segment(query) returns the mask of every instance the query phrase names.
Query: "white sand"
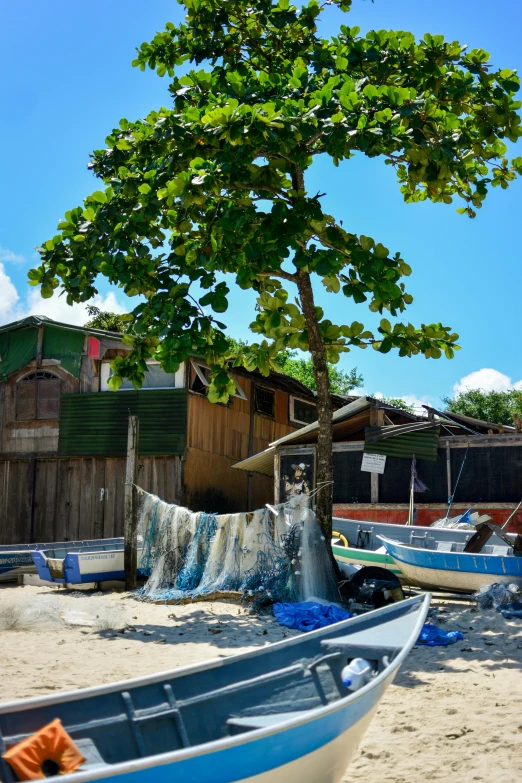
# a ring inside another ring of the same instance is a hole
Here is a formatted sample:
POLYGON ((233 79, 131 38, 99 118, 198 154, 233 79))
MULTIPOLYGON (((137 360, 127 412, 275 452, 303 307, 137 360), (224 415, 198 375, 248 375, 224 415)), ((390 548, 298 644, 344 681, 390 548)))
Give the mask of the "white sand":
MULTIPOLYGON (((415 648, 384 699, 364 741, 344 779, 352 783, 417 783, 422 780, 503 783, 513 783, 522 771, 522 621, 507 621, 495 611, 478 611, 463 603, 435 602, 444 611, 435 622, 448 630, 462 630, 465 640, 447 648, 415 648)), ((125 594, 112 593, 79 595, 49 588, 27 587, 3 587, 0 591, 0 702, 92 685, 165 670, 245 650, 284 638, 294 632, 280 627, 272 617, 256 617, 232 602, 211 602, 172 607, 140 603, 125 594), (45 618, 57 613, 76 623, 91 622, 91 626, 70 625, 44 620, 39 631, 27 619, 27 608, 41 607, 45 618), (6 624, 19 628, 5 631, 6 624)))

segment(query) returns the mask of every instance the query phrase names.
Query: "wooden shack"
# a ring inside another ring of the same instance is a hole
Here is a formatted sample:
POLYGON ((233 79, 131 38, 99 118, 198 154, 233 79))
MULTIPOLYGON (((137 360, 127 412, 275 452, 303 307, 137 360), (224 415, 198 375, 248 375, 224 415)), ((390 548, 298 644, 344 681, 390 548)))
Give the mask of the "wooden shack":
MULTIPOLYGON (((122 536, 125 460, 128 414, 140 416, 139 485, 167 501, 181 503, 197 510, 229 512, 258 507, 272 500, 272 480, 266 476, 231 470, 233 464, 267 447, 272 442, 309 424, 316 418, 314 393, 294 379, 274 373, 267 377, 235 369, 236 393, 227 405, 212 404, 206 399, 210 370, 199 358, 190 359, 174 374, 165 373, 157 363, 149 362, 144 387, 138 392, 126 381, 117 393, 107 391, 111 360, 126 350, 120 334, 56 322, 44 317, 33 316, 0 328, 0 544, 122 536)), ((334 406, 343 406, 343 398, 334 397, 334 406)))
MULTIPOLYGON (((522 497, 522 433, 515 427, 487 422, 426 407, 426 416, 420 417, 368 397, 361 397, 333 413, 333 462, 334 468, 333 515, 355 519, 403 524, 408 520, 412 461, 415 456, 417 475, 428 488, 414 496, 414 524, 427 525, 447 514, 448 499, 452 498, 451 513, 455 515, 471 507, 489 514, 494 522, 502 523, 522 497), (368 460, 368 455, 379 455, 379 460, 368 460), (370 468, 378 463, 380 473, 370 468)), ((315 486, 315 456, 317 437, 317 422, 285 436, 265 450, 233 466, 240 471, 256 471, 273 479, 274 502, 286 501, 291 495, 311 491, 315 486)), ((522 532, 522 511, 512 519, 509 530, 522 532)))

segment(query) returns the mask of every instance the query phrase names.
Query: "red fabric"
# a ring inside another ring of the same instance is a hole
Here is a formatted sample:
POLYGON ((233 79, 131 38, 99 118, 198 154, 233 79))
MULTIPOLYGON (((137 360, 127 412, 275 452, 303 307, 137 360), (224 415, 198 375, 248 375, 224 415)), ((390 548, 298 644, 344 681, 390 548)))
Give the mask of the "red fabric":
POLYGON ((89 337, 88 340, 88 358, 99 359, 100 357, 100 342, 97 338, 89 337))
POLYGON ((31 736, 6 750, 4 757, 16 773, 21 781, 45 778, 41 768, 44 761, 51 760, 58 764, 61 774, 75 771, 86 760, 63 727, 59 719, 56 719, 31 736))

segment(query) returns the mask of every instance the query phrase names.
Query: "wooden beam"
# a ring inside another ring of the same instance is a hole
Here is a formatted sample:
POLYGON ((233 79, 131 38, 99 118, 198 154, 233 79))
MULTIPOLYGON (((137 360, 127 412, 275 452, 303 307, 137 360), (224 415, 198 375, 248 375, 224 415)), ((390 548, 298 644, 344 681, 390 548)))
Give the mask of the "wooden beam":
POLYGON ((36 368, 38 369, 42 366, 43 352, 44 326, 40 326, 38 329, 37 341, 36 354, 36 368))
MULTIPOLYGON (((253 456, 254 433, 255 421, 255 385, 252 379, 249 386, 249 425, 248 448, 248 457, 253 456)), ((247 477, 246 498, 246 509, 249 510, 252 508, 252 485, 253 473, 248 471, 247 477)))
POLYGON ((447 492, 448 500, 451 496, 452 492, 451 467, 450 450, 450 445, 448 439, 446 442, 446 464, 447 486, 447 492))
POLYGON ((371 475, 371 503, 379 503, 379 474, 372 472, 371 475))
POLYGON ((125 481, 124 502, 124 563, 126 590, 136 590, 137 582, 137 515, 136 490, 138 462, 139 418, 134 415, 129 415, 128 422, 128 437, 125 481))

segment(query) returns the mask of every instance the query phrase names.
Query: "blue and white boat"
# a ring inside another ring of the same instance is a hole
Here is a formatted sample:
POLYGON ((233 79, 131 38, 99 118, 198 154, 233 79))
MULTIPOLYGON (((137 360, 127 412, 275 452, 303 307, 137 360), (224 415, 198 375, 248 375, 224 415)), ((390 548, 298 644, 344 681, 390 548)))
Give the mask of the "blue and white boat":
POLYGON ((0 546, 0 582, 16 581, 19 575, 26 574, 35 574, 37 571, 33 557, 33 553, 40 550, 48 550, 54 548, 65 550, 78 549, 84 547, 100 546, 107 542, 116 543, 123 542, 123 538, 115 538, 113 539, 88 540, 48 543, 19 544, 5 545, 0 546))
MULTIPOLYGON (((385 550, 379 537, 383 536, 407 545, 425 549, 436 549, 440 546, 448 547, 454 544, 464 546, 475 533, 475 528, 471 525, 464 524, 460 527, 444 528, 365 521, 334 516, 332 546, 335 559, 340 565, 345 564, 357 566, 377 566, 392 571, 403 581, 401 566, 385 550)), ((490 542, 502 545, 503 541, 493 534, 490 542)), ((514 541, 515 534, 507 534, 508 538, 514 541)), ((410 584, 414 584, 410 577, 410 584)), ((461 514, 456 519, 461 519, 461 514)))
MULTIPOLYGON (((60 783, 84 783, 101 780, 123 783, 172 783, 176 781, 196 781, 200 783, 339 783, 384 694, 420 634, 428 610, 429 595, 403 601, 335 625, 234 656, 114 684, 0 705, 0 752, 26 739, 58 717, 87 761, 75 772, 60 776, 60 783), (371 661, 373 673, 366 685, 353 693, 343 685, 340 674, 343 667, 357 656, 371 661)), ((17 780, 7 762, 0 758, 0 779, 5 783, 17 780)))
POLYGON ((387 552, 400 567, 402 574, 401 580, 429 590, 448 590, 453 592, 474 593, 482 586, 500 582, 513 583, 522 585, 522 557, 514 554, 512 546, 485 545, 479 554, 463 552, 465 544, 460 543, 440 542, 437 549, 423 549, 396 541, 383 536, 379 536, 387 552))
MULTIPOLYGON (((32 551, 32 557, 40 579, 59 584, 81 584, 124 579, 124 538, 116 538, 89 542, 84 542, 84 545, 54 544, 51 548, 32 551)), ((138 563, 141 556, 142 550, 138 545, 138 563)))

